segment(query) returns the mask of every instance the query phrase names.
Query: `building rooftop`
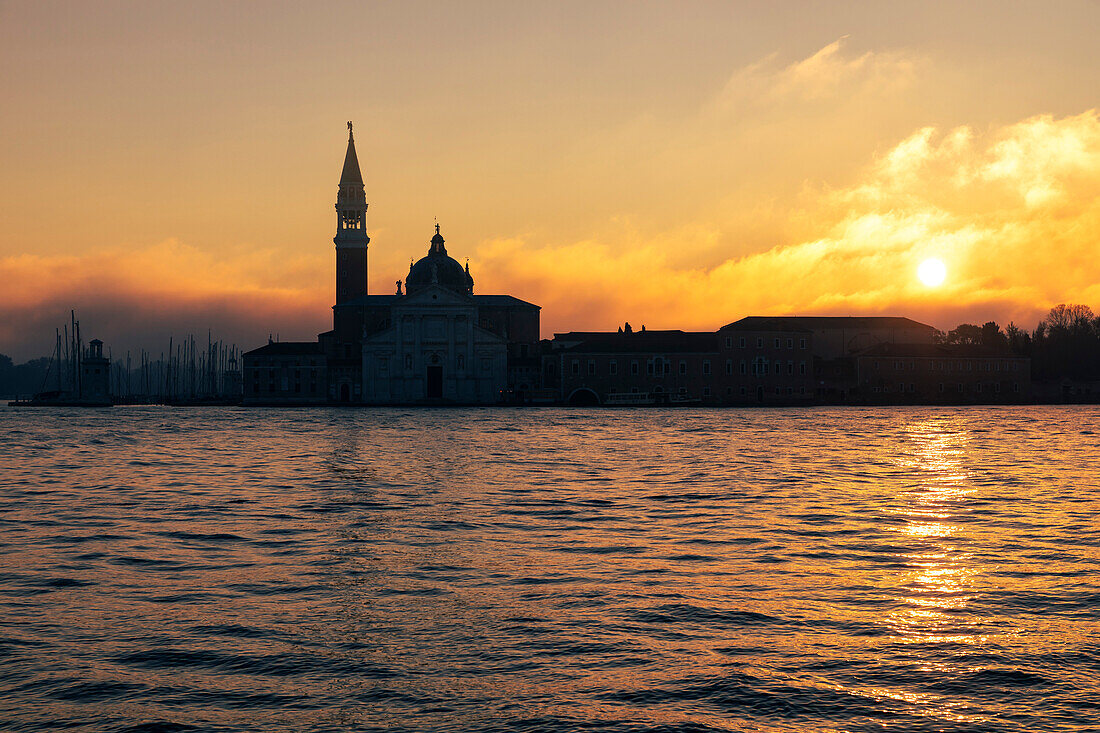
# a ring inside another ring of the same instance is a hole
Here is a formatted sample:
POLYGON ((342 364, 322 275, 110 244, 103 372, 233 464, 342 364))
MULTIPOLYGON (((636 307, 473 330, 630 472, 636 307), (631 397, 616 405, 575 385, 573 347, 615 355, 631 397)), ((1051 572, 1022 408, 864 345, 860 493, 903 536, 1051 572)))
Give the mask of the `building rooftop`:
POLYGON ((680 353, 704 353, 717 351, 717 335, 713 332, 686 332, 678 330, 662 330, 658 331, 610 332, 575 332, 555 334, 555 342, 576 343, 571 346, 565 347, 564 351, 591 353, 630 353, 653 352, 680 353))
MULTIPOLYGON (((473 299, 477 305, 487 307, 517 307, 538 309, 542 308, 536 305, 508 295, 472 295, 473 299)), ((387 295, 366 295, 335 305, 333 308, 375 306, 393 306, 397 301, 406 296, 399 296, 395 294, 387 295)))
POLYGON ((244 356, 283 356, 306 355, 319 355, 323 354, 321 346, 318 342, 271 342, 266 345, 244 353, 244 356))
POLYGON ((934 330, 932 326, 903 317, 876 316, 750 316, 723 326, 720 330, 857 330, 892 328, 893 329, 911 329, 934 330))

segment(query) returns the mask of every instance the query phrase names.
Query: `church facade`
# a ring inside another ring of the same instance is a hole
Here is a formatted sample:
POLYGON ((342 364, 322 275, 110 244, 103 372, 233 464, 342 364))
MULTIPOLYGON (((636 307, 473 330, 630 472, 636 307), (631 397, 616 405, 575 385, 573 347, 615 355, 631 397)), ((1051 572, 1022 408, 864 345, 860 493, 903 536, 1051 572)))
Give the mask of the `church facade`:
POLYGON ((336 201, 336 300, 333 310, 333 329, 319 335, 316 342, 273 342, 244 354, 244 400, 246 404, 485 404, 522 401, 540 385, 540 365, 538 357, 540 307, 508 295, 476 295, 468 263, 464 267, 449 255, 438 225, 424 257, 412 264, 404 282, 398 281, 395 295, 368 294, 368 248, 371 240, 366 231, 367 201, 350 122, 349 138, 336 201))

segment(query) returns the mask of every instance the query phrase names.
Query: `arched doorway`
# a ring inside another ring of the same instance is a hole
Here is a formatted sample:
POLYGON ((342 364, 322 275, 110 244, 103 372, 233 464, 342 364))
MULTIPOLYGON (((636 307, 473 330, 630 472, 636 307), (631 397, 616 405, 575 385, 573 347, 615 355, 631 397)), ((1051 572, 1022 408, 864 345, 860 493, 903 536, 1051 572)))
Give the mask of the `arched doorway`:
POLYGON ((575 390, 570 395, 567 401, 570 406, 598 406, 600 402, 598 395, 590 389, 586 388, 580 388, 575 390))
POLYGON ((350 386, 346 383, 341 385, 340 390, 340 402, 350 402, 350 386))

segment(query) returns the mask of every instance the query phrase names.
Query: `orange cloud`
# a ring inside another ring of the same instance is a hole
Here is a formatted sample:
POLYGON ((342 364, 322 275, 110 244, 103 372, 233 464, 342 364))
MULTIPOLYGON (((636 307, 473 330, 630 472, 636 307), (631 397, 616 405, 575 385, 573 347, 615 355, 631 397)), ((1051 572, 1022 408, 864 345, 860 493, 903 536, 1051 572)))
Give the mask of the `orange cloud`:
MULTIPOLYGON (((990 318, 1032 325, 1053 302, 1100 304, 1100 270, 1096 263, 1100 224, 1100 121, 1095 110, 1069 117, 1037 116, 984 129, 930 126, 929 99, 951 108, 944 65, 903 50, 853 53, 842 38, 799 60, 781 63, 774 55, 734 71, 698 104, 592 117, 576 136, 542 134, 563 120, 540 119, 534 128, 510 119, 523 134, 499 144, 492 124, 446 146, 456 157, 446 165, 390 161, 389 179, 372 179, 371 191, 388 195, 372 207, 371 292, 386 292, 426 248, 426 201, 453 201, 461 216, 447 245, 459 260, 469 253, 477 292, 510 293, 543 306, 544 335, 570 328, 612 328, 623 321, 655 327, 709 329, 748 314, 815 313, 895 313, 925 319, 941 327, 990 318), (914 276, 920 261, 934 255, 948 264, 948 281, 939 289, 924 288, 914 276)), ((252 213, 259 221, 284 221, 294 232, 268 249, 237 245, 203 249, 173 239, 131 247, 91 247, 71 255, 18 255, 0 258, 0 352, 26 357, 50 351, 53 329, 76 306, 87 327, 116 347, 159 344, 165 333, 214 330, 248 348, 275 331, 285 338, 308 338, 329 327, 333 277, 327 197, 307 201, 293 189, 286 219, 252 213)), ((189 231, 212 242, 279 239, 242 225, 237 207, 189 231)), ((127 200, 102 217, 144 211, 127 200)), ((212 195, 205 182, 191 181, 205 201, 212 195)), ((28 228, 38 239, 27 247, 56 239, 28 228)), ((145 231, 129 222, 116 231, 145 231)))
POLYGON ((515 239, 487 242, 477 251, 482 280, 512 284, 543 306, 547 328, 607 328, 625 320, 660 327, 711 328, 747 314, 818 313, 901 313, 927 318, 944 327, 966 318, 994 318, 1032 323, 1054 302, 1100 303, 1100 121, 1095 111, 1060 119, 1041 115, 979 135, 964 126, 941 134, 932 128, 920 129, 869 164, 858 182, 840 189, 821 188, 804 192, 790 218, 814 224, 815 236, 801 241, 779 241, 764 251, 733 257, 708 267, 687 267, 692 252, 711 252, 713 239, 731 236, 716 222, 698 222, 666 232, 644 236, 623 223, 618 231, 564 245, 538 244, 515 239), (948 283, 933 291, 923 286, 914 275, 920 261, 936 256, 948 264, 948 283))
POLYGON ((210 327, 216 336, 251 349, 270 333, 279 333, 284 339, 309 338, 331 326, 330 298, 323 284, 329 278, 312 259, 288 260, 279 258, 274 252, 223 253, 219 256, 170 240, 139 248, 106 248, 77 255, 57 256, 22 255, 0 259, 0 280, 8 284, 0 296, 0 351, 22 360, 52 351, 54 328, 67 322, 71 307, 82 322, 84 338, 100 337, 118 353, 126 350, 166 348, 169 335, 202 334, 210 327))

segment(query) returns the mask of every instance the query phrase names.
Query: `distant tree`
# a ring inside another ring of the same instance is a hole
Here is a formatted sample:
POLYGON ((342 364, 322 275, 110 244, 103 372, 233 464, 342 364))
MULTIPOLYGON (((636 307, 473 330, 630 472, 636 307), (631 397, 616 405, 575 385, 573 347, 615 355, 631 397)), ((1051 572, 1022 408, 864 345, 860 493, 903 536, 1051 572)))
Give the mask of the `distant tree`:
POLYGON ((1014 354, 1022 356, 1030 356, 1031 348, 1031 337, 1029 333, 1019 328, 1014 322, 1010 322, 1005 329, 1005 337, 1010 351, 1014 354))
POLYGON ((997 351, 1005 351, 1008 347, 1008 340, 1005 334, 1001 330, 998 324, 992 320, 983 324, 981 328, 981 345, 986 348, 997 351))
POLYGON ((1033 334, 1032 343, 1033 375, 1038 379, 1093 378, 1100 376, 1100 321, 1089 306, 1074 304, 1058 304, 1050 310, 1045 318, 1039 322, 1033 334))
POLYGON ((950 345, 963 346, 980 346, 983 342, 983 328, 972 324, 961 324, 948 333, 946 339, 946 343, 950 345))

